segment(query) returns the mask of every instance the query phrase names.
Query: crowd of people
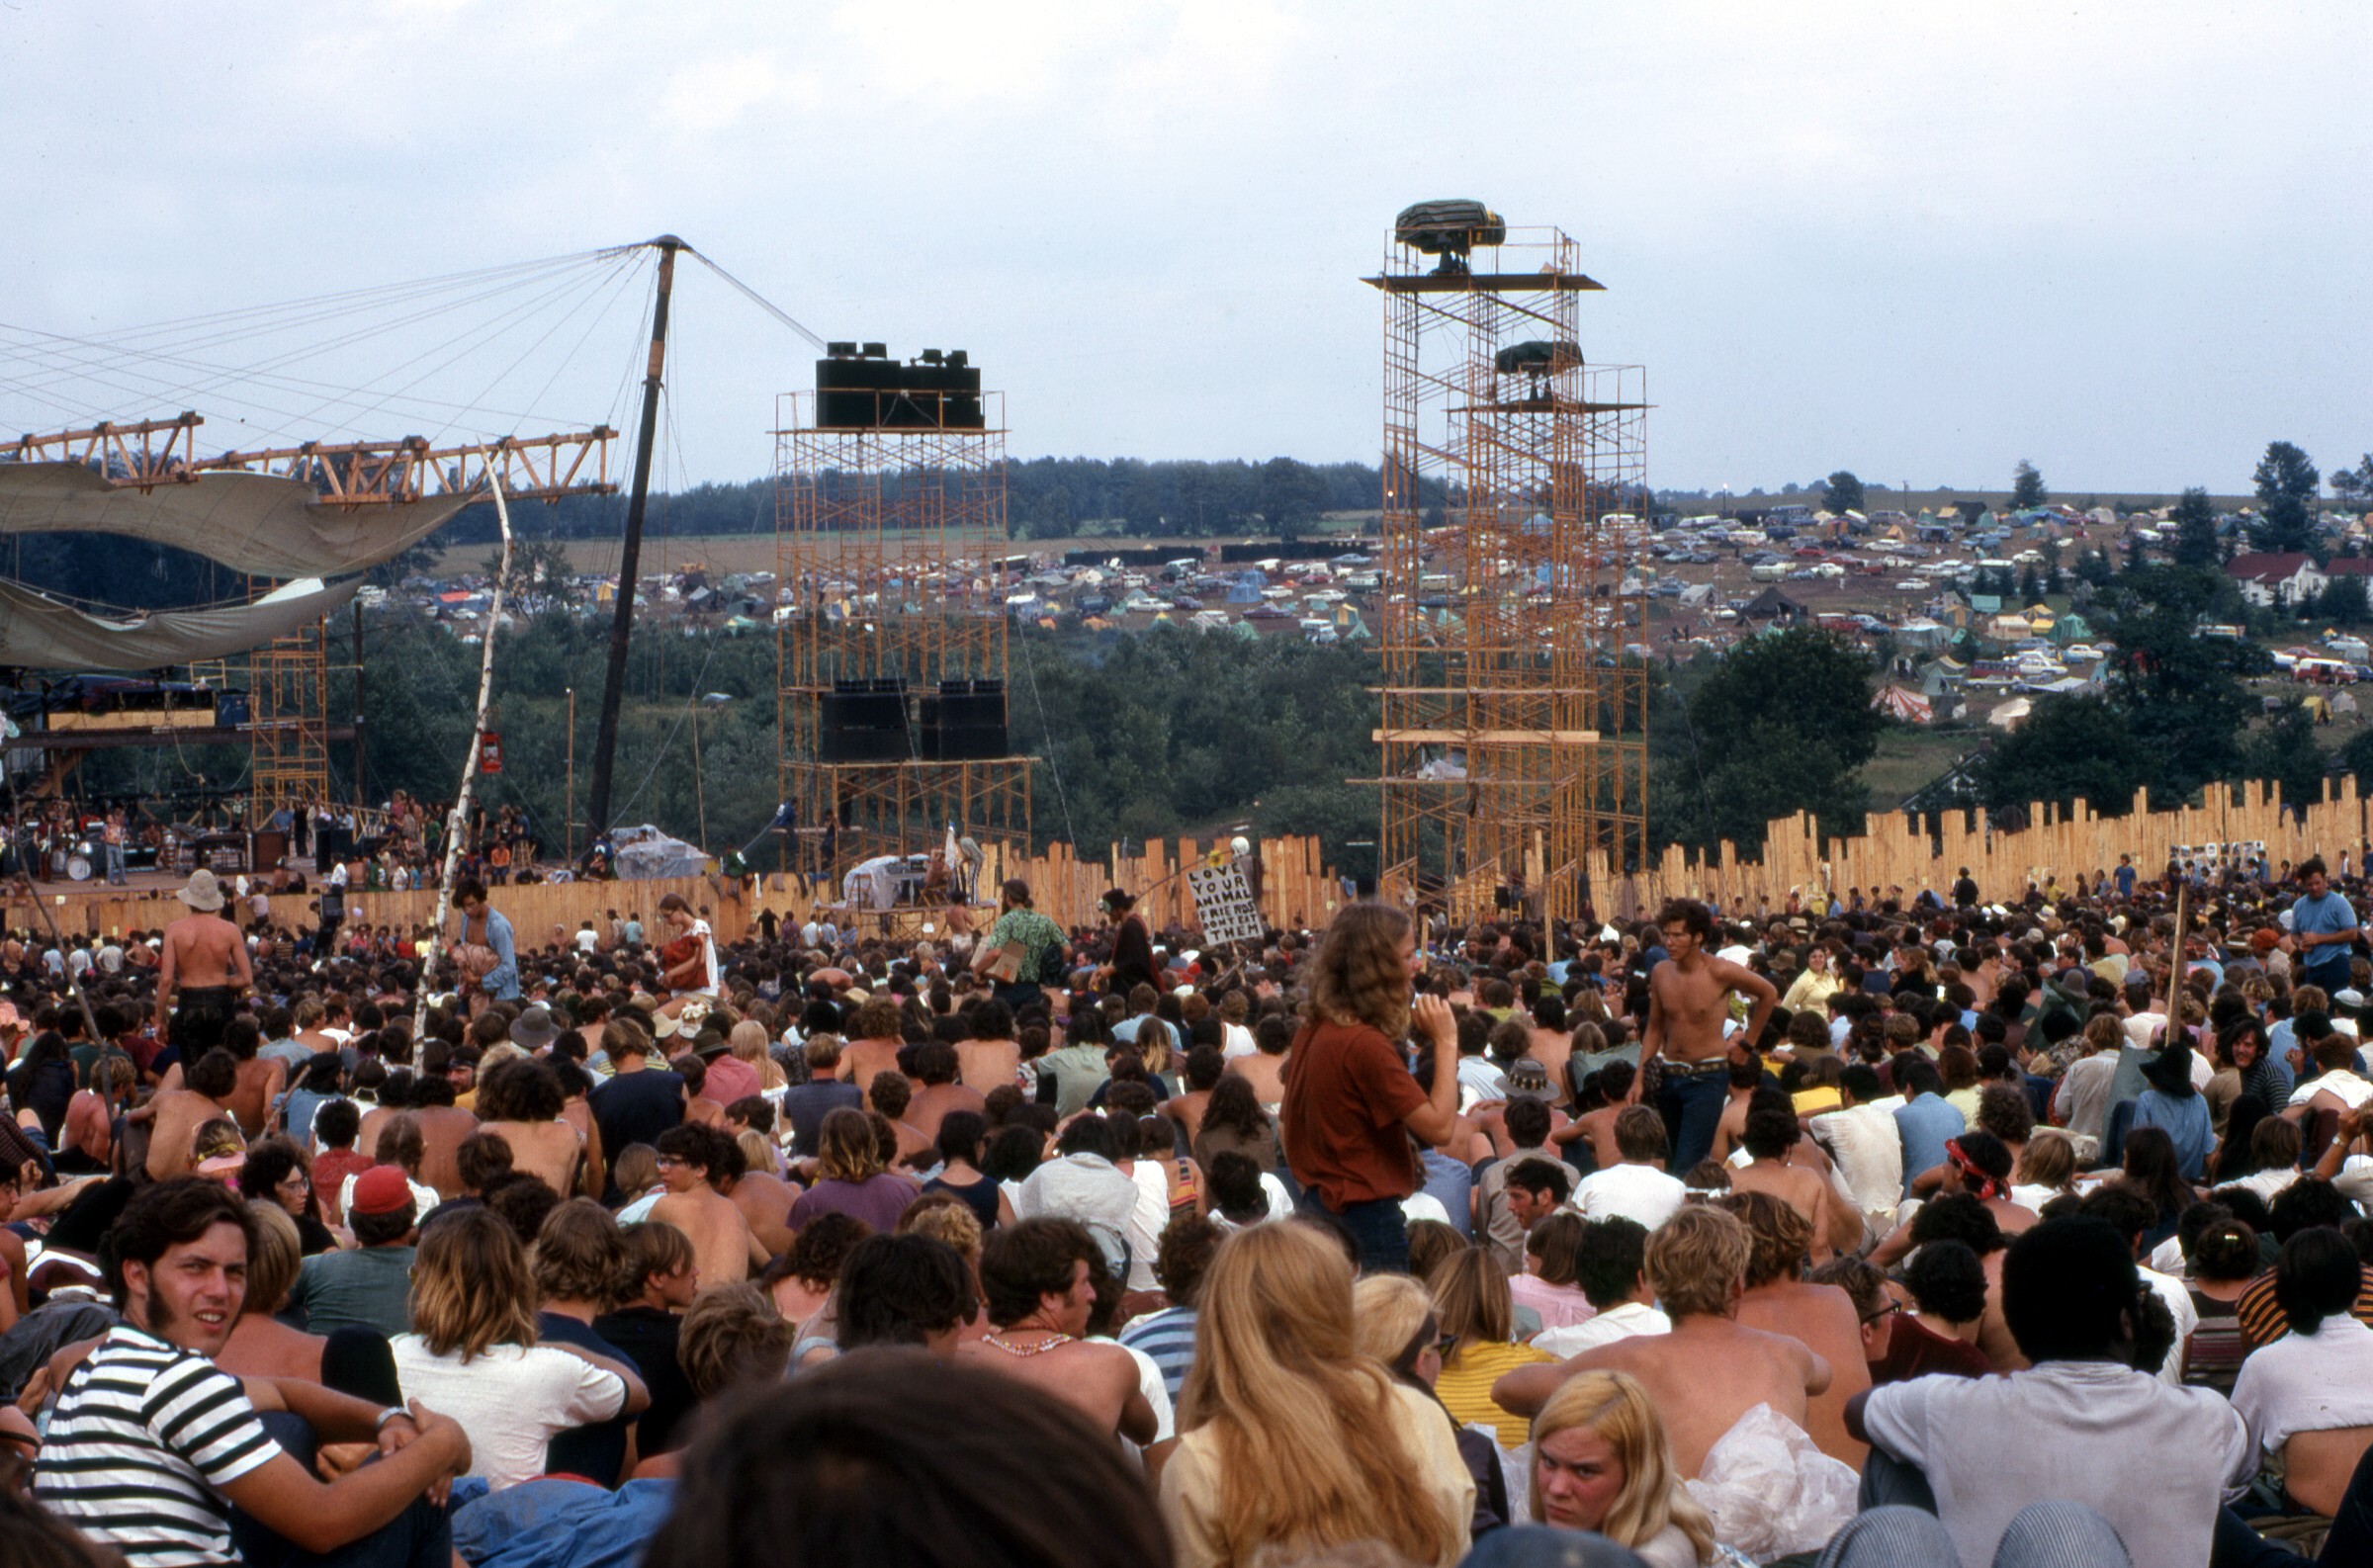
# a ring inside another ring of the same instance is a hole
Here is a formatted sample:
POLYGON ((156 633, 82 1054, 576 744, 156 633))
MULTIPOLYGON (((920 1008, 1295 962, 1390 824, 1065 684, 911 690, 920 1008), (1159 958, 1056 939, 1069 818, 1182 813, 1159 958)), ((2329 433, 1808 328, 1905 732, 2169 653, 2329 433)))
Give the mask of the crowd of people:
POLYGON ((1230 960, 1155 929, 1116 889, 1099 929, 1064 929, 1009 882, 994 920, 948 922, 921 943, 768 913, 746 939, 723 941, 680 896, 639 921, 525 938, 468 882, 453 930, 410 949, 259 933, 206 872, 182 890, 188 913, 110 964, 20 934, 1 950, 0 1565, 472 1564, 479 1568, 850 1561, 982 1565, 1526 1564, 2157 1565, 2373 1562, 2373 1193, 2364 893, 2314 862, 2259 877, 2100 878, 2078 895, 1986 906, 1972 882, 1812 912, 1721 911, 1681 900, 1633 918, 1545 923, 1527 906, 1463 926, 1367 901, 1230 960))

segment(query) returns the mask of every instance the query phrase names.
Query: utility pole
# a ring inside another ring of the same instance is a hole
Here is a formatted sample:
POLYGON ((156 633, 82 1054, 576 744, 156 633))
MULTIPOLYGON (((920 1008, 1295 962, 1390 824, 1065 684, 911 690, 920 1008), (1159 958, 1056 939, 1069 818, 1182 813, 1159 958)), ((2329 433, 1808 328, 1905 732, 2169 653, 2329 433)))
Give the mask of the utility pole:
POLYGON ((567 740, 565 790, 565 862, 574 865, 573 844, 573 799, 574 695, 572 686, 566 689, 567 705, 566 736, 567 740))
POLYGON ((664 360, 665 340, 676 253, 686 246, 676 235, 664 234, 650 242, 659 253, 651 341, 642 403, 638 446, 620 562, 620 573, 596 740, 588 811, 588 831, 596 841, 609 825, 609 800, 620 705, 633 623, 633 609, 664 360))

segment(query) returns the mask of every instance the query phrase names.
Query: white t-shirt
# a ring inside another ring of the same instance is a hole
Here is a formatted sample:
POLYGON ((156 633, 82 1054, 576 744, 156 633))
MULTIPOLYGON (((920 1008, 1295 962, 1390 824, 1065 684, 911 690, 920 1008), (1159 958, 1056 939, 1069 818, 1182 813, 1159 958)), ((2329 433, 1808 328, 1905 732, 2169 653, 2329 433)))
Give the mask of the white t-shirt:
POLYGON ((2256 1442, 2269 1454, 2277 1453, 2294 1433, 2373 1425, 2373 1331, 2345 1312, 2324 1320, 2313 1336, 2292 1332, 2248 1355, 2231 1396, 2256 1442))
POLYGON ((2350 1108, 2362 1106, 2373 1094, 2373 1084, 2346 1069, 2326 1073, 2315 1079, 2298 1085, 2287 1103, 2294 1106, 2306 1104, 2320 1092, 2329 1092, 2350 1108))
POLYGON ((2109 1361, 2049 1361, 2033 1368, 1978 1379, 1932 1375, 1876 1387, 1864 1406, 1864 1422, 1875 1447, 1922 1468, 1937 1498, 1938 1512, 1964 1563, 1991 1563, 2005 1527, 2025 1506, 2043 1497, 2083 1504, 2100 1513, 2119 1533, 2135 1564, 2204 1564, 2209 1560, 2216 1516, 2224 1493, 2254 1475, 2258 1460, 2242 1419, 2222 1396, 2208 1389, 2166 1386, 2156 1378, 2109 1361))
POLYGON ((418 1334, 404 1334, 390 1341, 399 1382, 406 1396, 456 1420, 468 1435, 473 1449, 469 1475, 484 1477, 496 1491, 545 1474, 546 1448, 555 1434, 618 1416, 625 1403, 625 1384, 619 1376, 564 1350, 548 1347, 497 1346, 464 1363, 458 1353, 432 1354, 418 1334))
POLYGON ((1244 1025, 1223 1021, 1223 1059, 1230 1060, 1257 1054, 1258 1048, 1253 1032, 1244 1025))
POLYGON ((1544 1330, 1531 1342, 1536 1349, 1566 1358, 1626 1337, 1668 1334, 1671 1330, 1670 1318, 1657 1307, 1629 1301, 1595 1315, 1583 1323, 1544 1330))
POLYGON ((1572 1197, 1572 1205, 1588 1219, 1597 1220, 1618 1216, 1632 1219, 1651 1232, 1659 1228, 1686 1200, 1686 1186, 1680 1179, 1647 1165, 1620 1164, 1585 1176, 1572 1197))
POLYGON ((2174 1341, 2161 1364, 2158 1375, 2161 1381, 2171 1386, 2182 1386, 2182 1373, 2185 1345, 2200 1322, 2198 1313, 2182 1280, 2152 1266, 2139 1264, 2138 1269, 2144 1282, 2152 1287, 2168 1309, 2175 1326, 2174 1341))

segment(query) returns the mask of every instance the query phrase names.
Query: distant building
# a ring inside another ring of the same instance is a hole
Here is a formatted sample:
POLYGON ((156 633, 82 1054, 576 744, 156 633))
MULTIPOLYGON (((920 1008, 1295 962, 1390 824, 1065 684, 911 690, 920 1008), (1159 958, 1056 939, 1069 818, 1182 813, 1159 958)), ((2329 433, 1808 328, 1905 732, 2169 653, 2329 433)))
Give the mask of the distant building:
POLYGON ((2329 579, 2307 554, 2291 552, 2238 554, 2225 567, 2250 602, 2261 607, 2298 606, 2323 590, 2329 579))

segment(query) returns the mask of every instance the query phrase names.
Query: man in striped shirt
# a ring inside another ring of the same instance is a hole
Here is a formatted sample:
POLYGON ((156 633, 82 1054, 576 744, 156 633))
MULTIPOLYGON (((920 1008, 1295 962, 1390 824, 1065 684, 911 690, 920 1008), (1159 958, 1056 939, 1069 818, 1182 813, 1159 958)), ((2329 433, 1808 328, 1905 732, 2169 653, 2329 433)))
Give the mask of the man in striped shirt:
POLYGON ((1203 1278, 1224 1234, 1207 1220, 1187 1214, 1169 1223, 1160 1238, 1153 1271, 1172 1304, 1167 1309, 1135 1319, 1121 1333, 1119 1343, 1148 1356, 1156 1364, 1175 1408, 1193 1358, 1197 1306, 1203 1278))
POLYGON ((68 1375, 52 1413, 36 1473, 36 1493, 55 1514, 122 1554, 131 1568, 224 1568, 244 1562, 282 1568, 326 1561, 375 1568, 450 1563, 450 1532, 442 1506, 443 1484, 469 1464, 469 1441, 456 1423, 418 1407, 385 1410, 296 1378, 232 1378, 212 1363, 240 1316, 252 1224, 242 1200, 220 1184, 191 1176, 152 1184, 133 1197, 108 1239, 106 1275, 124 1318, 68 1375), (378 1459, 326 1485, 266 1431, 259 1411, 299 1417, 318 1442, 378 1442, 378 1459), (232 1509, 244 1516, 234 1547, 232 1509))

